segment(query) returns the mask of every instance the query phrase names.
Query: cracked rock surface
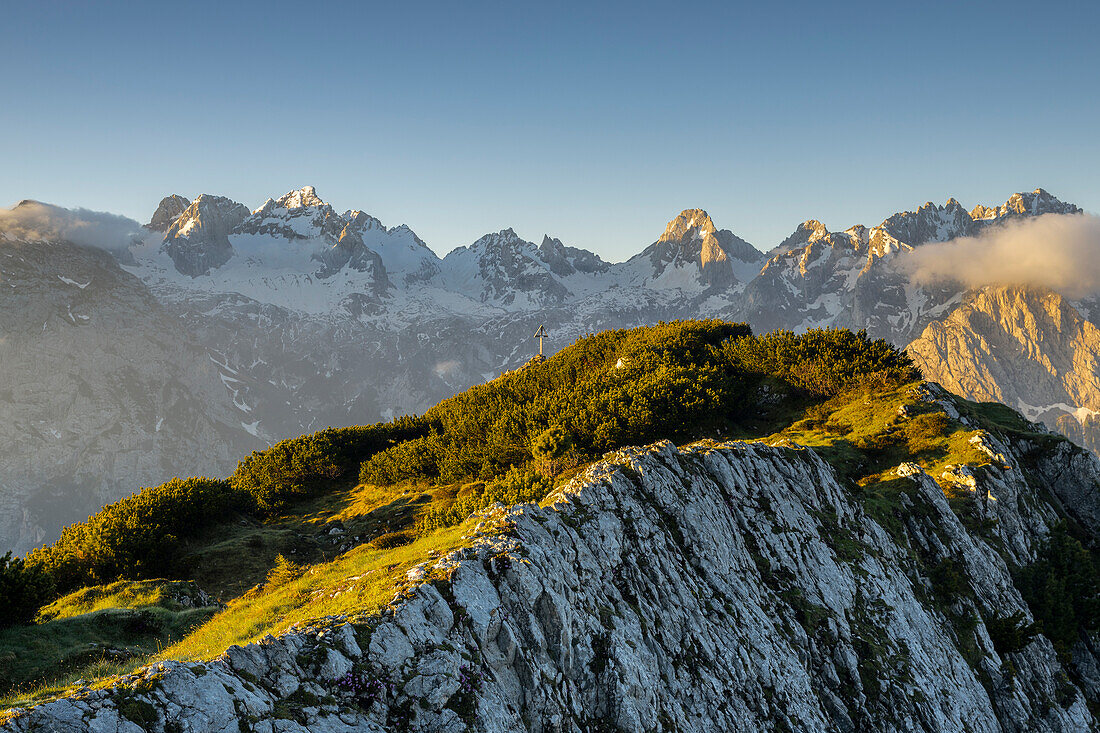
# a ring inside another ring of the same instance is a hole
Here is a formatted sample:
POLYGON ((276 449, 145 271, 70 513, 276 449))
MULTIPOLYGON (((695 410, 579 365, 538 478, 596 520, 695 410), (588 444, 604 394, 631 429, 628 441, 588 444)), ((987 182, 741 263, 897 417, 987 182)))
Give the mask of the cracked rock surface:
POLYGON ((1083 486, 1100 476, 1100 465, 1087 453, 1050 493, 1040 487, 1046 467, 1019 468, 1024 449, 983 434, 982 444, 1005 460, 973 471, 975 505, 996 519, 982 536, 966 528, 950 507, 939 485, 912 464, 903 469, 900 520, 889 528, 875 521, 813 450, 734 442, 677 448, 667 442, 611 454, 550 496, 550 505, 489 509, 482 517, 468 547, 423 563, 420 583, 402 591, 381 613, 368 619, 329 618, 228 652, 210 663, 163 662, 120 680, 111 688, 81 693, 25 711, 0 729, 13 733, 48 730, 132 732, 451 731, 725 730, 936 731, 1082 731, 1096 726, 1086 701, 1097 693, 1072 684, 1100 666, 1083 644, 1074 650, 1076 674, 1069 677, 1048 639, 1040 635, 1018 651, 999 657, 986 627, 987 620, 1029 610, 1014 585, 1008 563, 1032 560, 1038 544, 1058 518, 1054 501, 1085 517, 1098 499, 1083 486), (937 598, 928 570, 947 558, 959 564, 968 588, 950 598, 937 598), (974 620, 961 631, 951 618, 974 620))

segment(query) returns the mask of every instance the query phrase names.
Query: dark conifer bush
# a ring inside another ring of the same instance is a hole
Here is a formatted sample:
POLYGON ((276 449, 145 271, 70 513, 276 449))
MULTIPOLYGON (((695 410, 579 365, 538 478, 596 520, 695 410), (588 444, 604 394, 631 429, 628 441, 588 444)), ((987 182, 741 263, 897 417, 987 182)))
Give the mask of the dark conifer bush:
POLYGON ((234 489, 225 481, 200 477, 184 479, 173 479, 159 486, 149 488, 105 507, 86 521, 68 526, 53 545, 32 551, 27 557, 27 566, 45 571, 56 583, 58 591, 67 592, 83 586, 108 582, 124 577, 135 579, 174 576, 178 570, 177 561, 185 541, 236 512, 254 510, 256 501, 248 494, 234 489))
POLYGON ((21 558, 13 558, 10 551, 0 557, 0 628, 18 624, 26 624, 33 620, 39 608, 53 597, 53 584, 50 578, 42 569, 35 566, 27 566, 21 558))
POLYGON ((361 461, 383 448, 418 437, 427 430, 423 420, 411 417, 403 417, 389 423, 333 429, 329 428, 316 433, 282 441, 265 450, 255 452, 240 462, 229 482, 235 489, 250 494, 261 511, 268 513, 279 510, 289 502, 310 496, 329 487, 333 481, 355 473, 361 461))
POLYGON ((1045 634, 1061 654, 1066 656, 1083 631, 1096 633, 1100 628, 1100 573, 1090 552, 1070 534, 1064 522, 1054 528, 1034 563, 1017 572, 1017 585, 1045 634))

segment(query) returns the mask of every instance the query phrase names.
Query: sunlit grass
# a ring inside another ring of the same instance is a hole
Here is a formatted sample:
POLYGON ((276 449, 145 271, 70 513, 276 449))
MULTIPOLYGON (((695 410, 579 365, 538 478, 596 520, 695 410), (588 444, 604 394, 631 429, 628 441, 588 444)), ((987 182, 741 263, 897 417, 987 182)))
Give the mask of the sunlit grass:
POLYGON ((41 609, 38 615, 39 622, 73 617, 106 609, 138 609, 152 607, 159 607, 171 610, 181 610, 188 607, 177 600, 183 598, 193 598, 198 594, 199 587, 191 581, 173 581, 160 579, 137 581, 122 580, 111 584, 80 589, 58 599, 41 609))
MULTIPOLYGON (((181 639, 213 616, 217 608, 186 608, 170 603, 175 609, 152 604, 137 608, 100 608, 88 613, 68 615, 84 602, 59 603, 59 617, 26 626, 16 626, 0 629, 0 709, 51 698, 72 687, 79 680, 90 681, 131 671, 143 664, 166 645, 181 639)), ((154 593, 134 599, 136 603, 144 604, 154 593)))
POLYGON ((814 448, 844 476, 861 485, 891 478, 893 468, 903 461, 915 462, 933 477, 939 477, 946 465, 982 465, 990 459, 968 442, 978 431, 946 416, 939 407, 917 400, 910 390, 915 383, 892 390, 881 392, 858 391, 840 396, 808 410, 804 418, 765 439, 769 442, 785 439, 814 448))
POLYGON ((464 525, 439 530, 398 548, 382 550, 359 546, 332 561, 311 566, 297 579, 245 595, 231 602, 226 609, 182 640, 161 652, 155 659, 205 660, 217 656, 230 646, 255 641, 269 634, 278 635, 294 624, 332 615, 370 616, 389 602, 404 584, 408 571, 434 553, 446 553, 461 546, 464 525))

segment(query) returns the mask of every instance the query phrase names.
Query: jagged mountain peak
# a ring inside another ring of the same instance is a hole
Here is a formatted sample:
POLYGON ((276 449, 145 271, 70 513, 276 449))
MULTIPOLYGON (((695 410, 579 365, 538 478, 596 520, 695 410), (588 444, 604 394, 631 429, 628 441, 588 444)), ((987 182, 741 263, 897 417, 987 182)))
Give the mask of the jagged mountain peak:
POLYGON ((173 194, 163 198, 149 221, 145 226, 148 230, 166 232, 172 224, 190 205, 191 201, 183 196, 177 194, 173 194))
POLYGON ((662 290, 679 290, 683 292, 700 292, 712 289, 729 287, 756 274, 764 256, 751 245, 728 230, 718 230, 707 211, 700 209, 686 209, 669 222, 664 232, 657 241, 629 260, 628 264, 635 272, 637 281, 662 290))
POLYGON ((182 237, 191 237, 193 232, 208 229, 212 226, 221 225, 227 234, 249 215, 249 210, 242 204, 226 197, 209 194, 200 194, 176 217, 166 231, 165 241, 182 237))
POLYGON ((471 244, 469 248, 475 250, 491 250, 503 247, 514 247, 518 245, 526 245, 533 249, 534 244, 523 240, 511 227, 495 232, 491 232, 484 235, 471 244))
POLYGON ((669 222, 659 241, 681 241, 690 234, 695 234, 698 238, 702 238, 717 231, 712 219, 706 211, 701 209, 685 209, 676 217, 669 222))
POLYGON ((1036 216, 1049 213, 1064 214, 1081 213, 1081 209, 1073 204, 1062 201, 1042 188, 1037 188, 1030 192, 1020 192, 1012 194, 1002 206, 987 206, 979 204, 970 211, 971 218, 975 220, 988 220, 1017 215, 1028 216, 1036 216))
POLYGON ((816 241, 828 235, 829 231, 823 223, 815 219, 809 219, 798 225, 792 233, 777 246, 776 251, 783 252, 816 241))
POLYGON ((228 237, 250 214, 244 205, 225 197, 206 194, 201 194, 172 222, 165 233, 163 248, 171 258, 178 272, 193 277, 204 275, 226 263, 234 253, 228 237))
POLYGON ((289 192, 276 200, 276 204, 282 208, 291 209, 325 206, 328 205, 317 195, 314 186, 305 186, 303 188, 289 192))
POLYGON ((358 231, 362 232, 379 229, 385 232, 385 227, 379 219, 360 210, 350 210, 341 215, 345 220, 358 231))
POLYGON ((557 238, 553 238, 545 233, 543 239, 538 248, 539 255, 555 275, 568 276, 577 273, 592 274, 606 272, 610 266, 596 254, 586 250, 565 245, 557 238))

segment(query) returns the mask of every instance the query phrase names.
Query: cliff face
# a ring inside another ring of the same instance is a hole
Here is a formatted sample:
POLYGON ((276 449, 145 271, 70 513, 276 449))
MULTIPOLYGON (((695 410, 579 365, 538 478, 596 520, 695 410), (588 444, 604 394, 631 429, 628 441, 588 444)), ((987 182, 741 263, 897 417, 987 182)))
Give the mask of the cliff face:
POLYGON ((930 323, 906 349, 927 379, 936 381, 951 391, 977 401, 999 401, 1096 451, 1100 446, 1100 329, 1086 319, 1070 301, 1051 291, 1020 287, 988 287, 970 294, 967 300, 942 320, 930 323))
POLYGON ((1063 443, 1070 455, 1034 459, 1033 445, 1007 445, 984 433, 973 441, 995 461, 963 478, 954 494, 982 520, 968 529, 936 483, 911 463, 899 466, 893 520, 877 521, 812 450, 730 442, 677 449, 668 442, 614 453, 551 496, 552 505, 487 511, 465 549, 428 559, 413 570, 383 613, 369 618, 332 617, 247 647, 233 647, 212 663, 159 663, 102 690, 88 690, 15 716, 1 730, 192 731, 366 731, 788 730, 1078 731, 1094 725, 1085 699, 1098 700, 1100 666, 1082 643, 1076 649, 1072 678, 1042 634, 1011 652, 997 653, 987 623, 1018 612, 1032 620, 1005 562, 1028 563, 1057 517, 1056 502, 1093 532, 1098 528, 1097 460, 1063 443), (935 569, 952 561, 964 581, 946 593, 935 569))

